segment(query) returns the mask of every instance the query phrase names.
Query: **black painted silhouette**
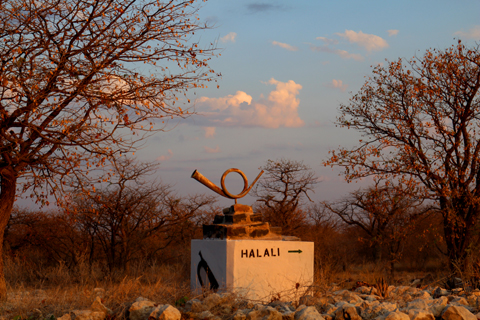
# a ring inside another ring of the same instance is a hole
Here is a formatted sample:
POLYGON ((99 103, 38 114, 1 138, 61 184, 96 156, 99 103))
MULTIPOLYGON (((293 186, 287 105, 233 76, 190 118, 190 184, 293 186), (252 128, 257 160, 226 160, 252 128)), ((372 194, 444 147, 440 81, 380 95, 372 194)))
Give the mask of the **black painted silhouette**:
POLYGON ((215 291, 218 289, 219 285, 214 275, 210 269, 207 262, 204 259, 200 251, 199 250, 199 254, 201 259, 197 267, 197 275, 199 280, 202 287, 207 286, 207 279, 210 284, 210 289, 215 291), (202 279, 201 270, 203 268, 206 275, 202 279))

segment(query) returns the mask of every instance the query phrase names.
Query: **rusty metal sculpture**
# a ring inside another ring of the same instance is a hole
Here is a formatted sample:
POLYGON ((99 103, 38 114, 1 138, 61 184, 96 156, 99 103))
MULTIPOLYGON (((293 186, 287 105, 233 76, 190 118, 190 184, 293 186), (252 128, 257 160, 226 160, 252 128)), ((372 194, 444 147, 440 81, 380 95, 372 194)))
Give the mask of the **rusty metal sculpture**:
POLYGON ((230 168, 224 172, 221 178, 221 189, 213 183, 199 172, 196 169, 193 173, 191 177, 195 179, 209 188, 220 195, 230 199, 234 199, 236 204, 238 198, 241 198, 248 194, 248 193, 264 172, 263 170, 260 172, 252 184, 249 187, 247 178, 243 172, 238 169, 234 168, 230 168), (244 188, 242 192, 236 195, 231 194, 225 187, 225 177, 231 172, 235 172, 241 175, 244 181, 244 188))

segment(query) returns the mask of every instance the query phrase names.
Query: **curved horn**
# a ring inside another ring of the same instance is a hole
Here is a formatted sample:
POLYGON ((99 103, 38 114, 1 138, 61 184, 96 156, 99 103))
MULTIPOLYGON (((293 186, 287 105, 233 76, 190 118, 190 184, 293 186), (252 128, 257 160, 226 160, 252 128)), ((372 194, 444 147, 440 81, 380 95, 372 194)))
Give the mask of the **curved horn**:
POLYGON ((193 173, 191 177, 195 179, 209 188, 215 192, 227 198, 234 199, 242 198, 251 190, 253 186, 258 180, 264 171, 262 170, 258 175, 254 181, 249 188, 247 178, 243 172, 235 168, 231 168, 224 172, 221 179, 221 189, 213 183, 196 170, 193 173), (239 173, 242 177, 244 181, 244 188, 242 192, 238 195, 234 195, 229 192, 228 191, 225 186, 225 179, 229 172, 235 172, 239 173))
POLYGON ((192 175, 191 177, 198 181, 210 189, 219 194, 225 197, 232 199, 235 199, 230 196, 224 193, 224 191, 217 186, 199 172, 196 170, 195 170, 192 175))

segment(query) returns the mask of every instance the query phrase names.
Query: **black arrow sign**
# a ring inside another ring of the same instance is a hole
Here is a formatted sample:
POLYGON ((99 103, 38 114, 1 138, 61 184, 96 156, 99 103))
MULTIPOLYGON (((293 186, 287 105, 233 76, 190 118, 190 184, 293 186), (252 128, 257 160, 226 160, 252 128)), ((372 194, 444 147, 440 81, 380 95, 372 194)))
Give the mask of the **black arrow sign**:
POLYGON ((290 253, 299 253, 299 254, 303 252, 299 249, 300 250, 293 250, 287 251, 290 253))

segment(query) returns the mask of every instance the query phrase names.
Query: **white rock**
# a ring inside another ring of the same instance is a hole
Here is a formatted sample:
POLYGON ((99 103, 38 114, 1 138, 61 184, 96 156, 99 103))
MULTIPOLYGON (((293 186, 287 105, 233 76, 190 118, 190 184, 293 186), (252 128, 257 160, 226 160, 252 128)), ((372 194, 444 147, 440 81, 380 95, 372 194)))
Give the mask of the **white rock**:
POLYGON ((335 320, 362 320, 361 316, 358 314, 361 313, 357 308, 357 307, 351 304, 344 304, 344 305, 336 310, 335 315, 335 320))
POLYGON ((213 293, 209 295, 203 300, 203 304, 206 306, 207 310, 209 310, 218 305, 222 303, 223 301, 222 297, 218 294, 217 293, 213 293))
POLYGON ((132 320, 146 320, 152 312, 152 311, 155 307, 153 302, 144 298, 141 298, 141 297, 136 299, 136 300, 129 309, 129 319, 132 320))
POLYGON ((446 320, 477 320, 476 316, 474 315, 464 307, 460 306, 450 305, 448 305, 444 310, 441 315, 441 319, 446 320))
POLYGON ((302 306, 298 307, 295 313, 294 319, 297 320, 324 320, 324 318, 318 312, 315 307, 311 306, 300 305, 302 306))
POLYGON ((180 320, 181 316, 181 314, 179 310, 172 306, 168 304, 164 304, 166 305, 160 305, 152 310, 148 319, 155 320, 180 320))
POLYGON ((429 308, 427 302, 421 299, 416 299, 407 303, 407 305, 405 309, 407 311, 411 309, 416 309, 425 310, 429 308))
POLYGON ((102 303, 100 296, 97 296, 92 304, 90 308, 90 310, 98 312, 102 312, 106 315, 107 315, 114 313, 102 303))
POLYGON ((429 309, 435 317, 439 317, 447 305, 448 303, 448 298, 444 296, 440 296, 442 297, 435 299, 428 302, 429 308, 429 309))
POLYGON ((195 318, 198 319, 204 320, 207 319, 212 319, 216 317, 209 311, 204 311, 202 312, 198 314, 197 314, 195 318))
POLYGON ((435 319, 434 315, 430 312, 424 310, 416 309, 410 309, 408 312, 408 316, 409 316, 411 320, 435 320, 435 319))
POLYGON ((461 297, 457 297, 453 299, 450 301, 450 305, 451 304, 462 306, 468 306, 469 304, 467 300, 465 298, 461 297))
POLYGON ((233 314, 232 320, 244 320, 246 319, 246 315, 244 311, 245 310, 237 310, 234 315, 233 314))
POLYGON ((389 313, 385 316, 384 320, 410 320, 410 317, 406 314, 402 312, 398 311, 394 311, 389 313))
POLYGON ((274 308, 270 306, 266 306, 258 305, 259 304, 255 305, 254 309, 249 312, 248 312, 246 316, 247 320, 280 320, 282 319, 282 315, 279 311, 274 308))

